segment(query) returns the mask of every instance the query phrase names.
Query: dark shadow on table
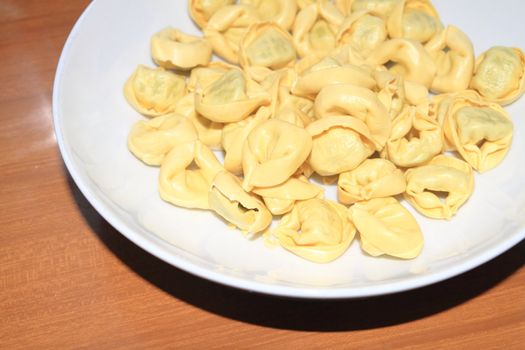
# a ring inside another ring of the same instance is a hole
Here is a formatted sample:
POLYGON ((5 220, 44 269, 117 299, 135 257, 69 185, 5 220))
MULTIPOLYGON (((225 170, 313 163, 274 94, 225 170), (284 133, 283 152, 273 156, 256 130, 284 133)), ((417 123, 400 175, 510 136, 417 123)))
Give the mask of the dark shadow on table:
POLYGON ((327 301, 292 299, 269 296, 228 287, 191 275, 160 260, 138 247, 110 226, 95 210, 88 202, 68 175, 70 187, 77 204, 89 225, 103 243, 127 266, 147 281, 169 294, 194 306, 219 315, 244 322, 275 328, 310 331, 341 331, 376 328, 403 323, 433 315, 467 301, 494 287, 525 264, 525 241, 493 260, 471 271, 446 281, 422 288, 401 293, 371 298, 327 301))

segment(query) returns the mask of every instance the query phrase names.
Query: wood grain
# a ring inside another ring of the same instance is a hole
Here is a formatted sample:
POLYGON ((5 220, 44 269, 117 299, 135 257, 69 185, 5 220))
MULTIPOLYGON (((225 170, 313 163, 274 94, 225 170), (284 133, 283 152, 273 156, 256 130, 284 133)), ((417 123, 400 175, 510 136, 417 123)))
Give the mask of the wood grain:
POLYGON ((466 274, 432 286, 400 294, 369 299, 326 302, 282 299, 239 291, 197 278, 161 262, 128 241, 105 222, 85 200, 67 174, 57 149, 51 121, 51 88, 56 64, 65 39, 74 22, 89 2, 85 0, 0 0, 0 113, 2 124, 0 131, 0 343, 1 349, 77 348, 312 348, 420 349, 437 348, 520 349, 525 341, 525 241, 500 257, 466 274))

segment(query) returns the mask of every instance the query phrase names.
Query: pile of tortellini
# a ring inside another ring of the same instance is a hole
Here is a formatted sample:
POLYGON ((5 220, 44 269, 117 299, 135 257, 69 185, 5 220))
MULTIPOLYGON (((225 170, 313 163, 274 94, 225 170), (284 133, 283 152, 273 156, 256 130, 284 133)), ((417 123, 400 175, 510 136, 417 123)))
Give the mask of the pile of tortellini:
POLYGON ((495 46, 475 58, 473 46, 467 35, 454 25, 444 26, 430 0, 239 0, 189 0, 189 13, 204 34, 200 38, 172 28, 163 29, 151 37, 151 54, 157 68, 138 66, 125 85, 125 95, 130 104, 147 118, 136 123, 129 134, 128 149, 147 165, 160 166, 159 191, 163 200, 180 207, 211 210, 246 234, 269 233, 282 247, 308 260, 321 263, 332 261, 344 253, 358 232, 361 248, 371 256, 386 255, 403 259, 415 258, 423 248, 423 236, 415 217, 396 199, 402 197, 420 213, 433 219, 450 219, 471 195, 474 188, 473 169, 482 173, 500 164, 509 149, 513 134, 513 122, 502 106, 517 100, 525 91, 525 56, 521 49, 495 46), (324 188, 317 184, 337 185, 338 203, 324 198, 324 188), (275 216, 282 216, 274 229, 268 229, 275 216), (223 151, 225 162, 219 161, 213 151, 223 151), (212 61, 212 53, 223 59, 212 61))

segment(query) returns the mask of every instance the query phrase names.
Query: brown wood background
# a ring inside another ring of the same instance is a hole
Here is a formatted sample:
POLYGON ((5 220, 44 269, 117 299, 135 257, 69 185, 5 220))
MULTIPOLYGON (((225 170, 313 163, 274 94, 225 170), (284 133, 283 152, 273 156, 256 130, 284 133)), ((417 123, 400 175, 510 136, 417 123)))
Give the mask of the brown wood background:
POLYGON ((0 0, 0 349, 75 348, 316 348, 417 349, 432 348, 523 349, 525 341, 525 241, 500 257, 466 274, 438 284, 410 292, 364 300, 318 301, 292 300, 248 293, 219 285, 194 277, 162 262, 135 246, 106 223, 86 201, 68 175, 58 152, 52 128, 51 103, 52 83, 58 58, 67 35, 88 1, 84 0, 0 0))

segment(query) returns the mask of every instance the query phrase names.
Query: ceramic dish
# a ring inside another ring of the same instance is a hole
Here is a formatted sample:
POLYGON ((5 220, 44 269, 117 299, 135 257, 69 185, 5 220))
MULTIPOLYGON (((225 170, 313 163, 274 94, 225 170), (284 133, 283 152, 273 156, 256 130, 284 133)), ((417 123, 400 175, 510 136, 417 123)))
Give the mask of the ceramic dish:
MULTIPOLYGON (((262 240, 247 240, 238 232, 230 229, 211 212, 185 210, 162 202, 157 191, 158 168, 146 166, 135 158, 126 148, 126 139, 131 126, 142 117, 127 104, 122 93, 123 84, 138 63, 153 66, 149 53, 149 40, 151 35, 165 26, 172 25, 191 33, 199 33, 187 14, 186 1, 160 0, 94 0, 73 28, 65 46, 57 69, 53 98, 54 121, 58 144, 69 172, 86 198, 107 221, 129 239, 150 253, 175 266, 201 277, 238 288, 276 295, 306 298, 345 298, 371 296, 407 290, 446 279, 478 266, 507 250, 525 237, 525 98, 507 107, 515 122, 515 133, 512 148, 503 163, 494 170, 476 176, 476 188, 472 197, 451 221, 430 220, 414 213, 425 235, 425 248, 417 259, 406 261, 365 256, 356 240, 344 256, 330 264, 310 263, 280 248, 268 249, 262 240)), ((525 2, 514 0, 491 2, 476 2, 475 11, 471 0, 444 0, 434 2, 444 23, 457 25, 471 37, 477 54, 494 45, 518 46, 525 50, 525 21, 521 18, 525 10, 525 2)), ((335 190, 330 189, 327 196, 335 198, 335 190)))

